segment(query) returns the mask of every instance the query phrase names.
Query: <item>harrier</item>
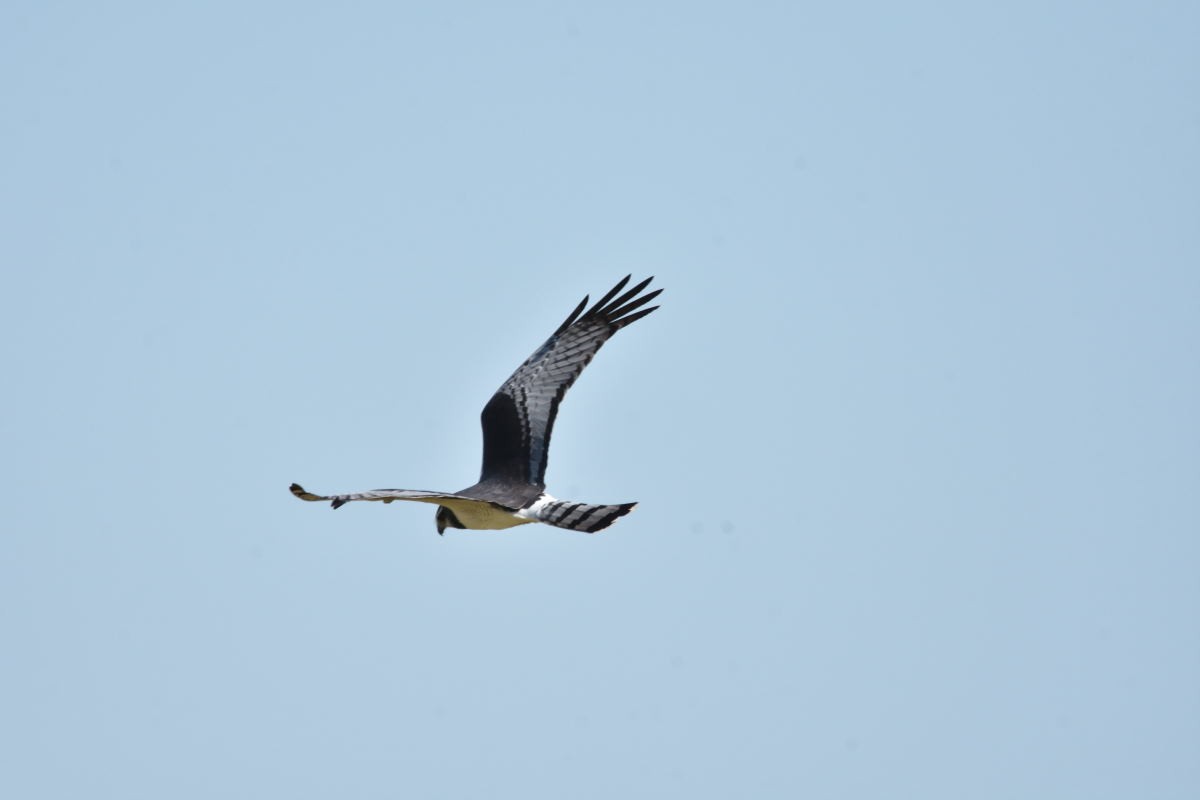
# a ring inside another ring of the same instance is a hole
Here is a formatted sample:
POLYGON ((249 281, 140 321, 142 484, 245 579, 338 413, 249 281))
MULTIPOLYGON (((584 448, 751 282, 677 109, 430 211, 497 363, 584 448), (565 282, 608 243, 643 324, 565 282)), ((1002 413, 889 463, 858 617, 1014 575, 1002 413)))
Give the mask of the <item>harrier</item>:
POLYGON ((353 501, 410 501, 437 504, 436 523, 439 535, 447 528, 496 530, 536 522, 591 534, 604 529, 632 510, 637 504, 595 505, 557 500, 546 492, 544 479, 552 430, 562 398, 603 344, 619 330, 659 308, 641 308, 660 294, 661 289, 642 295, 652 277, 621 293, 632 276, 627 276, 590 308, 586 296, 554 333, 504 383, 485 406, 481 416, 483 432, 483 460, 479 482, 458 492, 391 489, 327 496, 309 493, 296 483, 289 486, 293 495, 307 501, 330 501, 334 509, 353 501))

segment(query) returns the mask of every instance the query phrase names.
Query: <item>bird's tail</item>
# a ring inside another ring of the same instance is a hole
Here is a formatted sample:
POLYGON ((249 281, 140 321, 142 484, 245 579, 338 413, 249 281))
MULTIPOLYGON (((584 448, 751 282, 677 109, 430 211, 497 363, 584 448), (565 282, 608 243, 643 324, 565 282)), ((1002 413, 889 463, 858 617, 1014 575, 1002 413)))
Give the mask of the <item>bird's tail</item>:
POLYGON ((557 500, 543 504, 536 512, 536 517, 539 521, 556 527, 588 533, 598 532, 608 527, 614 522, 634 509, 638 503, 631 503, 612 505, 596 505, 557 500))

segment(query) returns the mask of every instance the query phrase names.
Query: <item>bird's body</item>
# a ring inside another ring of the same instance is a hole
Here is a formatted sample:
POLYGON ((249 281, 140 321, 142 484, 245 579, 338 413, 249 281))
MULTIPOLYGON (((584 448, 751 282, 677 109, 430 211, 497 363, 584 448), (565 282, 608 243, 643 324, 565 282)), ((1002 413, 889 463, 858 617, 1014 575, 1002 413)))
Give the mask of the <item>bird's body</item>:
POLYGON ((439 534, 447 528, 497 530, 534 522, 590 533, 602 530, 633 509, 637 504, 597 505, 560 501, 546 493, 544 479, 551 435, 558 408, 566 392, 602 345, 619 329, 654 311, 658 307, 640 308, 660 294, 661 289, 637 297, 652 279, 647 279, 617 297, 629 280, 628 275, 585 313, 586 297, 547 341, 524 362, 490 399, 481 415, 483 431, 483 463, 479 482, 456 493, 391 489, 330 496, 315 495, 292 483, 290 490, 298 498, 311 501, 330 501, 335 509, 350 501, 408 501, 438 504, 436 518, 439 534))

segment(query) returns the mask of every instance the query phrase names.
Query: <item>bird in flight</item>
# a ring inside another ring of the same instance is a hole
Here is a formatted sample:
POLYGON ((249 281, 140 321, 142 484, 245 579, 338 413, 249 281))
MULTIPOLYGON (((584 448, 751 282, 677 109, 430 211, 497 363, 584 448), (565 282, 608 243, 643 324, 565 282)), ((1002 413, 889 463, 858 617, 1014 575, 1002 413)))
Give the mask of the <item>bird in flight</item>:
POLYGON ((557 500, 546 492, 544 479, 552 430, 562 398, 603 344, 619 330, 659 308, 642 308, 661 293, 661 289, 641 294, 653 278, 648 278, 622 294, 631 276, 627 276, 588 309, 586 296, 552 335, 501 386, 482 410, 483 458, 480 479, 476 484, 457 492, 391 489, 327 496, 312 494, 296 483, 289 487, 293 495, 305 501, 330 501, 334 509, 352 501, 410 501, 437 504, 436 523, 439 535, 448 528, 497 530, 535 522, 591 534, 604 529, 636 507, 636 503, 597 505, 557 500))

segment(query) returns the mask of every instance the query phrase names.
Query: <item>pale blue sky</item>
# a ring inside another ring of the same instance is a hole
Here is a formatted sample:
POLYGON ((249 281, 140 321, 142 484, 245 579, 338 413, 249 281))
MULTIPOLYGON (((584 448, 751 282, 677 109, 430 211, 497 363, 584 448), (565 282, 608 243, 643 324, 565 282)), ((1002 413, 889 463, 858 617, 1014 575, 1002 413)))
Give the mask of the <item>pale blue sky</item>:
POLYGON ((0 174, 5 522, 0 540, 0 796, 16 798, 1193 798, 1200 795, 1200 11, 1193 3, 366 3, 6 3, 0 14, 0 174), (658 276, 663 308, 614 338, 563 404, 547 477, 555 495, 592 502, 641 501, 637 512, 592 538, 542 526, 436 536, 432 508, 400 504, 329 509, 293 500, 289 482, 328 492, 384 487, 459 489, 477 478, 481 405, 585 293, 600 294, 626 273, 658 276))

